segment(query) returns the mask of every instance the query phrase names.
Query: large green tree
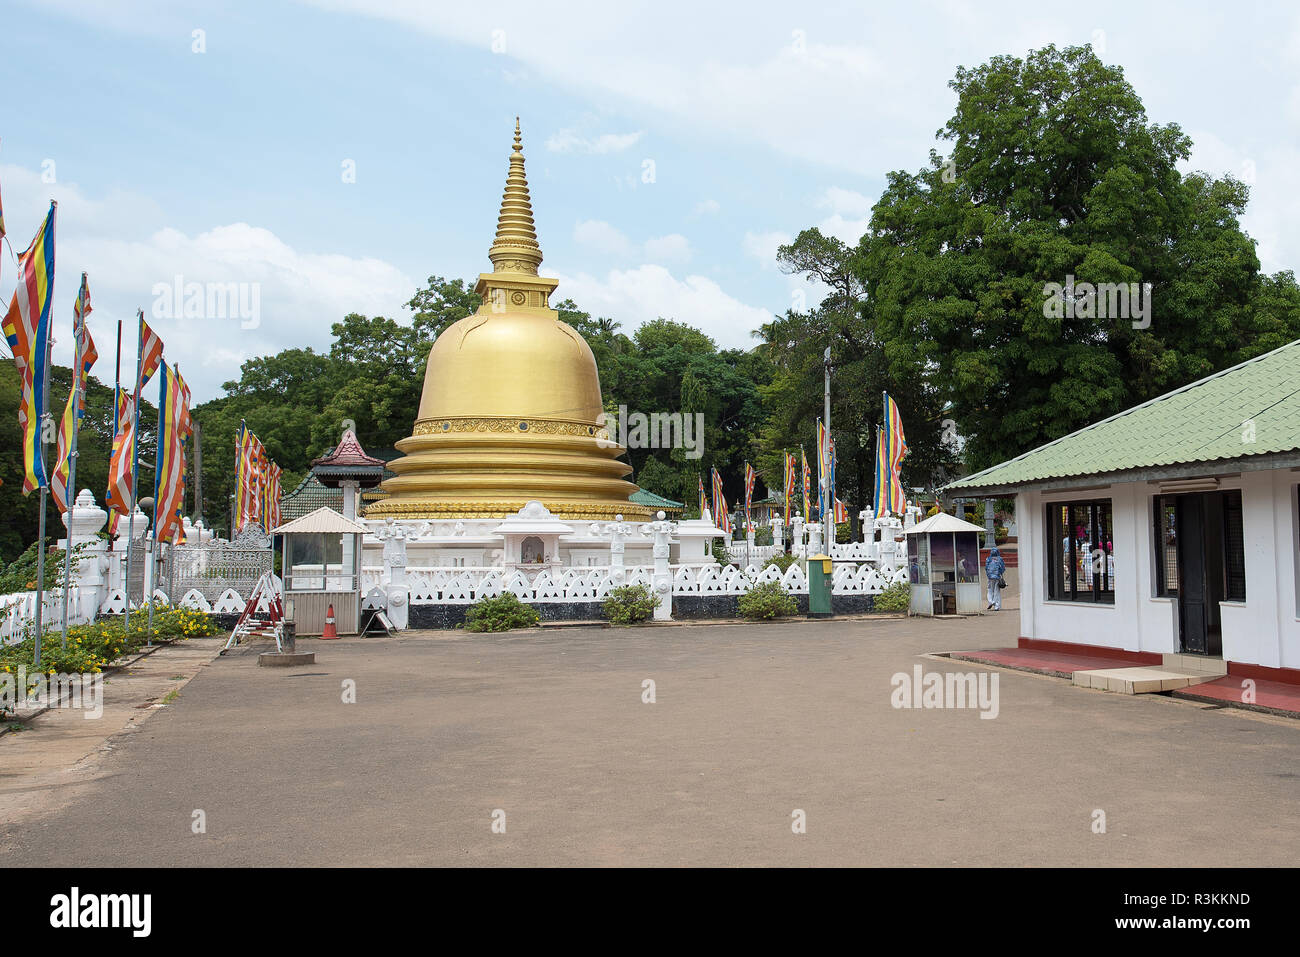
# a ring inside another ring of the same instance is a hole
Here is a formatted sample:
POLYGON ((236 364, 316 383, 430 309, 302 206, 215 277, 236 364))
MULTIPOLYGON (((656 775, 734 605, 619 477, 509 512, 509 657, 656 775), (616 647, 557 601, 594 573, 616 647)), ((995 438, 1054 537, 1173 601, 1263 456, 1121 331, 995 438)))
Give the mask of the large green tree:
POLYGON ((958 97, 957 110, 938 135, 952 145, 948 159, 932 151, 928 166, 916 173, 893 172, 853 263, 882 335, 888 341, 910 344, 966 438, 968 466, 980 469, 1206 374, 1300 336, 1295 280, 1289 273, 1262 278, 1254 244, 1238 224, 1249 194, 1240 181, 1179 172, 1177 164, 1190 156, 1191 141, 1176 124, 1153 124, 1121 69, 1102 63, 1089 47, 1047 47, 1022 58, 999 56, 974 69, 959 69, 950 85, 958 97), (1070 303, 1072 309, 1045 308, 1050 283, 1066 285, 1069 276, 1077 283, 1149 283, 1150 319, 1098 315, 1095 302, 1070 303))

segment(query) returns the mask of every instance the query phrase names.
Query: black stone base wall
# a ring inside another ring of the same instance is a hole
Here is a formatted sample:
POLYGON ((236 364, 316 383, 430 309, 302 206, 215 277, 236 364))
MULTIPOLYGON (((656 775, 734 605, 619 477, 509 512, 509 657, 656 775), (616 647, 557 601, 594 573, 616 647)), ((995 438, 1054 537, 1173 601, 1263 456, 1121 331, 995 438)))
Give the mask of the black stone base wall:
MULTIPOLYGON (((738 595, 734 594, 678 595, 673 597, 673 618, 679 620, 738 619, 738 595)), ((438 630, 453 629, 463 625, 468 611, 472 606, 467 604, 412 604, 409 609, 408 628, 438 630)), ((576 601, 572 602, 542 602, 529 604, 539 612, 542 621, 599 621, 604 619, 601 601, 576 601)), ((854 615, 870 613, 873 609, 874 595, 833 595, 832 610, 835 615, 854 615)), ((809 603, 807 594, 794 595, 800 617, 808 614, 809 603)))
MULTIPOLYGON (((413 604, 409 606, 408 627, 412 629, 451 629, 463 625, 471 604, 413 604)), ((542 621, 603 621, 602 603, 597 601, 575 601, 571 602, 545 602, 533 603, 528 606, 538 611, 542 621)))

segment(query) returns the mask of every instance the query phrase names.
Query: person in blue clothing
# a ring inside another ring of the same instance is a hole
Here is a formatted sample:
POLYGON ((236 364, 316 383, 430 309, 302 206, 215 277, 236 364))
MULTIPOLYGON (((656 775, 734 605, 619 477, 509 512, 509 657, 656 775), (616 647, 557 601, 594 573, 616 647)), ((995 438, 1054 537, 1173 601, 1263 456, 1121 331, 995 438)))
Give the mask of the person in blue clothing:
POLYGON ((1004 561, 997 547, 993 545, 985 563, 985 572, 988 585, 988 610, 1001 610, 1001 589, 999 585, 1006 568, 1004 561))

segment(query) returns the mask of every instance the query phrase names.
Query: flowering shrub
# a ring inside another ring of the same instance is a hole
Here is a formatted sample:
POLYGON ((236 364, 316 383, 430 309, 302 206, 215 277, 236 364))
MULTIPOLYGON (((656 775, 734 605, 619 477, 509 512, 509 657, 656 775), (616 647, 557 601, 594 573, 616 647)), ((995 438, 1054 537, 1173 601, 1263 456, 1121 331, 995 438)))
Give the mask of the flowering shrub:
MULTIPOLYGON (((69 628, 66 648, 62 646, 62 632, 58 629, 46 631, 42 641, 41 671, 58 673, 96 673, 119 658, 132 653, 145 645, 147 639, 148 609, 133 611, 127 628, 119 616, 69 628)), ((188 609, 156 607, 154 613, 153 641, 161 642, 216 635, 221 629, 208 614, 188 609)), ((34 637, 29 636, 20 642, 0 648, 0 672, 15 673, 19 665, 24 665, 29 672, 33 670, 35 645, 34 637)))

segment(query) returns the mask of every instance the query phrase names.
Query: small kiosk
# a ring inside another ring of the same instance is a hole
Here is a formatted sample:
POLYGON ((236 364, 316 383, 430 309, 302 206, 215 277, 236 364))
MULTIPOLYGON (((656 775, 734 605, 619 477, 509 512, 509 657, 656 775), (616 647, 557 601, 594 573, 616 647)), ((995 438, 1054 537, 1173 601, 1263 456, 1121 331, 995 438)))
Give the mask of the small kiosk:
POLYGON ((941 512, 907 529, 910 599, 909 614, 931 616, 945 614, 977 614, 982 612, 984 600, 980 559, 979 538, 985 529, 951 515, 941 512))
POLYGON ((283 537, 282 565, 286 616, 295 622, 297 635, 322 635, 329 606, 333 606, 337 630, 340 635, 358 633, 360 623, 362 538, 368 531, 366 527, 327 507, 322 507, 274 529, 270 534, 283 537))

